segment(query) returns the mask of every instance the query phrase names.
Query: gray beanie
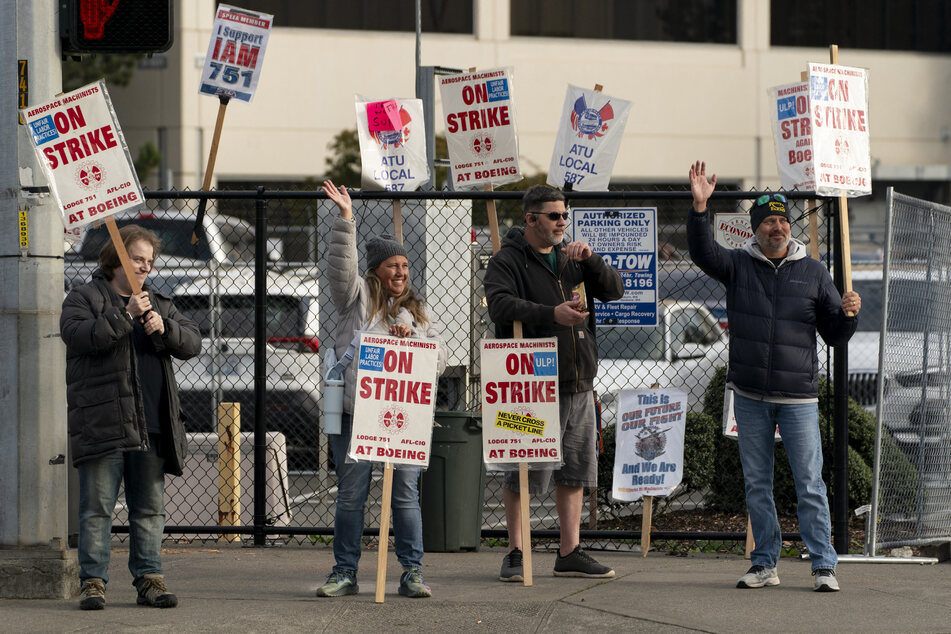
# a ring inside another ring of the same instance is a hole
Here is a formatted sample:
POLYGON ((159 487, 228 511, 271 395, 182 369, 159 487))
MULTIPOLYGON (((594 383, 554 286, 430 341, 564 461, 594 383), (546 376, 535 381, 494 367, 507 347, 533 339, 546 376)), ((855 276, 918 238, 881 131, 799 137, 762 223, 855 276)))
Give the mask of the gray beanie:
POLYGON ((383 262, 389 258, 397 255, 401 255, 407 258, 407 253, 402 244, 389 234, 383 234, 378 236, 373 237, 367 241, 366 246, 367 265, 369 269, 375 269, 383 262))

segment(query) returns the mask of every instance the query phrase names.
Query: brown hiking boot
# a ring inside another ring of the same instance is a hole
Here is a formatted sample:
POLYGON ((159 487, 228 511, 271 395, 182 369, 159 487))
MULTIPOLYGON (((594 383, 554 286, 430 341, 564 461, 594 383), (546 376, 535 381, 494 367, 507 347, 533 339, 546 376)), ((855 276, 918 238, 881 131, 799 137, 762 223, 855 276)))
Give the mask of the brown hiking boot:
POLYGON ((105 604, 105 584, 103 580, 98 578, 90 578, 82 581, 79 607, 83 610, 100 610, 104 608, 105 604))
POLYGON ((137 587, 138 593, 137 604, 160 608, 171 608, 176 607, 178 602, 176 595, 170 593, 165 585, 163 575, 153 574, 148 574, 143 576, 142 580, 137 587))

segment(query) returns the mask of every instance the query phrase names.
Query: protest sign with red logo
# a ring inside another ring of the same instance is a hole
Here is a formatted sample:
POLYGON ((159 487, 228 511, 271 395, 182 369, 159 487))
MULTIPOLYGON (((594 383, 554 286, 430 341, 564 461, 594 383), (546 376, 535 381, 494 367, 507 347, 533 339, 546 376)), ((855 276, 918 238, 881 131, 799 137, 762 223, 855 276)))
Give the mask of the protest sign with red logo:
POLYGON ((440 80, 440 92, 446 121, 447 143, 454 189, 470 189, 515 182, 522 179, 518 163, 518 148, 514 106, 514 92, 511 69, 502 68, 443 76, 440 80))
POLYGON ((362 161, 362 185, 364 189, 381 189, 393 191, 413 191, 431 179, 427 157, 422 101, 418 99, 371 100, 357 95, 355 102, 358 135, 362 161))
POLYGON ((252 101, 261 73, 264 55, 273 21, 272 15, 221 4, 217 9, 201 78, 199 91, 203 94, 231 97, 247 102, 252 101))
POLYGON ((716 242, 721 245, 727 248, 740 248, 754 235, 751 226, 749 214, 745 213, 723 213, 714 215, 714 233, 716 242))
POLYGON ((783 189, 788 190, 814 191, 816 187, 815 177, 813 141, 808 82, 799 82, 792 84, 774 87, 769 89, 770 100, 771 122, 778 169, 783 189))
POLYGON ((63 214, 65 227, 69 231, 120 212, 132 211, 144 204, 141 187, 104 82, 100 80, 44 103, 20 110, 43 169, 49 181, 50 189, 63 214))
POLYGON ((358 358, 357 380, 349 458, 360 461, 373 461, 427 467, 429 462, 437 378, 438 342, 424 339, 402 338, 379 334, 363 333, 361 337, 358 358))
POLYGON ((516 468, 518 463, 562 463, 557 364, 557 340, 553 338, 538 339, 483 340, 481 352, 482 385, 483 457, 486 464, 497 469, 516 468))
POLYGON ((569 85, 559 126, 547 180, 548 184, 559 188, 569 183, 576 190, 607 190, 624 129, 632 103, 597 91, 569 85))
POLYGON ((616 426, 616 444, 612 496, 616 500, 633 501, 645 496, 657 496, 666 495, 681 482, 683 474, 683 456, 686 414, 688 403, 687 393, 678 389, 642 389, 638 390, 622 390, 618 396, 618 416, 616 426))
POLYGON ((810 63, 809 68, 811 123, 815 153, 815 176, 817 194, 825 196, 859 196, 871 193, 870 152, 868 111, 868 77, 865 69, 828 64, 810 63))

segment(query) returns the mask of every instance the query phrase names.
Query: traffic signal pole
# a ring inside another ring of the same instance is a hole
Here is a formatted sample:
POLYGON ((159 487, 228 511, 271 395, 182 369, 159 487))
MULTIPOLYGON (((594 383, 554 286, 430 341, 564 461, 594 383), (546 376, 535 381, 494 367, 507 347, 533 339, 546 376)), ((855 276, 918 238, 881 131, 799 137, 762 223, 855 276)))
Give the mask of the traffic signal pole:
POLYGON ((17 106, 47 101, 62 90, 57 21, 59 6, 58 0, 0 0, 0 94, 6 96, 0 115, 0 333, 0 537, 0 598, 70 598, 78 591, 78 566, 75 552, 67 549, 67 472, 68 468, 65 387, 65 348, 59 336, 59 318, 63 296, 63 224, 58 207, 50 195, 26 131, 18 123, 17 106))

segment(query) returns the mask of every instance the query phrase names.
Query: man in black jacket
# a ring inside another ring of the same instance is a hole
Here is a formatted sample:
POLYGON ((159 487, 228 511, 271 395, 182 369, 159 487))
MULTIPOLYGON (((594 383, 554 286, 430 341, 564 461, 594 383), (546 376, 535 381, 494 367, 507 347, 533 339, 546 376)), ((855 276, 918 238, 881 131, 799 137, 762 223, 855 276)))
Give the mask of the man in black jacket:
MULTIPOLYGON (((613 301, 624 295, 620 274, 608 265, 583 242, 565 242, 565 232, 568 216, 564 195, 559 191, 540 185, 529 189, 522 198, 526 226, 510 229, 499 251, 489 261, 484 279, 489 314, 496 327, 496 337, 513 337, 513 321, 522 321, 525 338, 557 337, 558 373, 563 466, 554 472, 560 529, 560 551, 554 567, 554 575, 599 578, 614 577, 614 571, 597 562, 580 548, 580 523, 584 487, 597 487, 597 460, 593 384, 598 365, 594 313, 573 291, 582 283, 588 300, 613 301)), ((508 471, 502 485, 511 551, 505 557, 499 577, 501 581, 523 581, 523 573, 517 472, 508 471)), ((552 475, 551 469, 535 469, 529 472, 531 494, 545 493, 552 475)))
POLYGON ((854 332, 861 303, 858 293, 849 291, 840 297, 827 270, 818 262, 807 257, 804 244, 790 237, 789 214, 783 194, 765 195, 756 200, 749 216, 754 235, 741 249, 726 249, 715 242, 711 234, 707 203, 716 185, 716 174, 708 182, 704 163, 697 161, 688 173, 694 202, 686 223, 691 258, 703 271, 726 286, 731 343, 727 383, 735 394, 734 405, 747 505, 755 543, 749 571, 738 580, 737 588, 756 588, 780 585, 776 570, 782 539, 773 498, 774 431, 778 426, 791 467, 797 493, 800 532, 810 554, 815 591, 827 592, 840 590, 835 574, 837 556, 831 545, 831 521, 822 470, 822 454, 818 424, 817 331, 829 346, 847 342, 854 332))
MULTIPOLYGON (((64 301, 60 324, 61 335, 67 347, 66 372, 69 432, 73 462, 79 473, 80 500, 79 553, 81 590, 80 609, 103 609, 110 557, 111 523, 120 483, 124 483, 130 524, 129 565, 139 604, 162 608, 175 607, 178 598, 165 587, 160 554, 164 524, 164 473, 181 475, 187 446, 171 358, 187 359, 200 353, 201 339, 197 325, 178 311, 169 297, 147 290, 134 294, 121 265, 114 245, 109 241, 99 254, 99 267, 90 282, 71 291, 64 301)), ((155 233, 130 224, 119 231, 141 287, 150 271, 160 242, 155 233)))

